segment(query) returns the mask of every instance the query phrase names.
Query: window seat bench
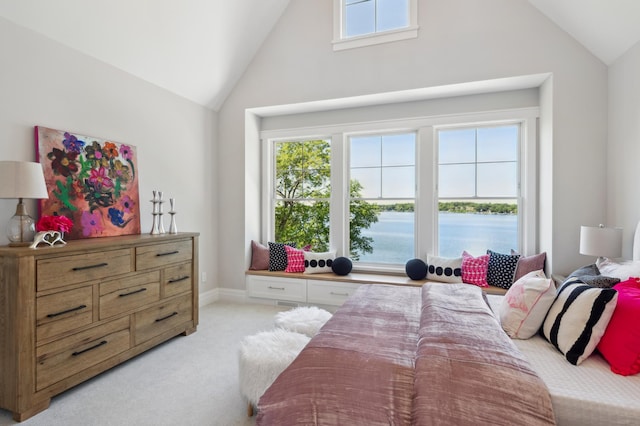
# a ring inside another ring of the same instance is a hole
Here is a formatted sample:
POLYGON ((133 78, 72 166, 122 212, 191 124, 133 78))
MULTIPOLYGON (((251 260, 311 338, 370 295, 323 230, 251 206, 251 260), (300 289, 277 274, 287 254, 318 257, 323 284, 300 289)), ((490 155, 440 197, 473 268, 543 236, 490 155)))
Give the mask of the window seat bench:
MULTIPOLYGON (((433 281, 425 280, 412 280, 405 275, 380 274, 353 272, 341 277, 333 273, 306 274, 302 273, 288 273, 276 271, 256 270, 247 270, 245 273, 247 294, 250 298, 271 299, 281 302, 289 302, 301 304, 339 306, 362 284, 384 284, 404 286, 420 286, 433 281)), ((502 295, 506 293, 506 289, 490 286, 483 290, 488 294, 502 295)))

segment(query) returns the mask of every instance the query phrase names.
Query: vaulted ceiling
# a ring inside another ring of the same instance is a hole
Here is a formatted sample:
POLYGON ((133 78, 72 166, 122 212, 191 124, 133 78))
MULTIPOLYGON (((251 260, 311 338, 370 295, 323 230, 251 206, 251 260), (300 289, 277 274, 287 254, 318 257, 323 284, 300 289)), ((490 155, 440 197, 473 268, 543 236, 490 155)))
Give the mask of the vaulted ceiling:
MULTIPOLYGON (((0 16, 172 92, 214 110, 220 107, 291 0, 59 0, 53 1, 31 0, 0 0, 0 16)), ((527 0, 581 43, 606 64, 610 64, 640 40, 640 0, 527 0)))

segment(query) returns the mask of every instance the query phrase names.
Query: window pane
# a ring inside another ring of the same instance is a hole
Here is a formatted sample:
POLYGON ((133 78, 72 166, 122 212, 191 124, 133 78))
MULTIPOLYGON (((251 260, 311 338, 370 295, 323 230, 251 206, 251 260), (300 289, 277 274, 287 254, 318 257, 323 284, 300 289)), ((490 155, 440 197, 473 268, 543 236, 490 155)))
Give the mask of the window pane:
POLYGON ((363 137, 350 137, 350 159, 351 167, 367 167, 380 166, 381 162, 381 148, 382 140, 380 136, 367 136, 363 137))
POLYGON ((513 197, 517 196, 517 165, 514 161, 513 163, 490 163, 478 164, 478 197, 513 197))
POLYGON ((415 167, 389 167, 382 169, 382 197, 387 198, 411 198, 415 197, 415 167))
POLYGON ((320 202, 296 201, 278 201, 275 207, 275 240, 281 242, 294 242, 301 248, 308 244, 312 245, 314 251, 327 251, 329 248, 329 202, 325 201, 320 202))
POLYGON ((517 161, 519 133, 519 126, 500 126, 502 127, 479 128, 477 133, 478 151, 478 162, 513 161, 517 161))
POLYGON ((373 33, 375 32, 375 2, 372 0, 366 0, 368 1, 356 2, 345 6, 345 37, 351 37, 373 33))
POLYGON ((459 257, 464 250, 475 256, 485 254, 487 249, 502 253, 510 253, 511 249, 518 250, 518 221, 516 200, 510 200, 500 203, 448 202, 441 202, 438 217, 438 239, 439 255, 445 257, 459 257))
POLYGON ((440 165, 439 168, 438 190, 439 196, 448 198, 455 197, 471 197, 475 196, 475 164, 466 164, 456 165, 440 165))
POLYGON ((376 16, 377 20, 377 30, 378 32, 401 28, 405 28, 409 26, 409 21, 408 0, 377 0, 377 12, 376 16))
POLYGON ((381 168, 360 168, 360 169, 351 169, 351 181, 357 181, 361 187, 360 194, 360 198, 379 198, 381 195, 381 168))
POLYGON ((388 135, 382 136, 382 166, 397 166, 414 165, 415 161, 415 134, 411 133, 412 134, 388 135))
POLYGON ((415 257, 415 239, 414 235, 415 225, 414 202, 407 203, 402 201, 389 201, 384 204, 364 203, 351 202, 350 209, 352 216, 350 226, 351 238, 350 255, 353 259, 361 262, 374 263, 405 264, 407 260, 415 257), (353 212, 365 210, 374 211, 375 221, 368 223, 364 223, 363 218, 371 217, 365 214, 354 216, 353 212), (354 229, 359 230, 359 235, 354 235, 354 229))
POLYGON ((439 143, 438 148, 439 164, 462 163, 476 162, 476 146, 475 142, 476 134, 475 129, 457 129, 455 130, 442 130, 438 132, 438 137, 439 143))

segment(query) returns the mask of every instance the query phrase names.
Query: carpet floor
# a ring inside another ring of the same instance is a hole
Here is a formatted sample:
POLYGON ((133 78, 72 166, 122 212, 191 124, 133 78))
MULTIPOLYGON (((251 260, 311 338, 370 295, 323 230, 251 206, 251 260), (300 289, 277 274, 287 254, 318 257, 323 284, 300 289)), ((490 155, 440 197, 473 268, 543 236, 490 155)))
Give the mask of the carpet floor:
MULTIPOLYGON (((266 305, 217 302, 200 308, 200 323, 196 332, 189 336, 179 336, 53 398, 50 408, 19 424, 29 426, 121 426, 125 425, 236 426, 255 425, 255 417, 247 418, 246 403, 240 393, 238 383, 238 346, 244 336, 272 329, 276 313, 287 308, 266 305)), ((0 410, 0 426, 15 424, 9 411, 0 410)))

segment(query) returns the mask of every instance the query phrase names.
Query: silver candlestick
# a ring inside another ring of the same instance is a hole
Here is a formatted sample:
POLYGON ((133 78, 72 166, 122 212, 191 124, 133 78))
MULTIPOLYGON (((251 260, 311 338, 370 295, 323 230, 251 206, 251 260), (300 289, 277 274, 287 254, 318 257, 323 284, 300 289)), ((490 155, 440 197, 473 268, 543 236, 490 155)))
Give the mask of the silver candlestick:
POLYGON ((178 233, 177 226, 175 219, 175 214, 177 213, 175 210, 175 201, 174 197, 169 199, 170 203, 170 209, 169 213, 171 216, 169 231, 170 234, 176 234, 178 233))

